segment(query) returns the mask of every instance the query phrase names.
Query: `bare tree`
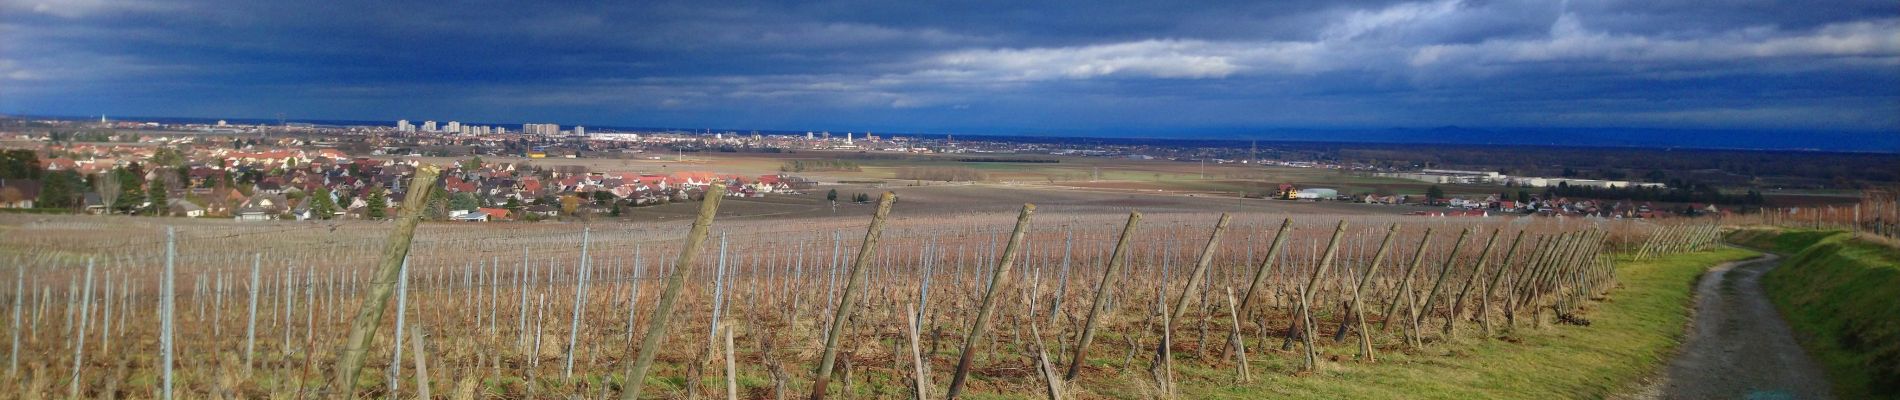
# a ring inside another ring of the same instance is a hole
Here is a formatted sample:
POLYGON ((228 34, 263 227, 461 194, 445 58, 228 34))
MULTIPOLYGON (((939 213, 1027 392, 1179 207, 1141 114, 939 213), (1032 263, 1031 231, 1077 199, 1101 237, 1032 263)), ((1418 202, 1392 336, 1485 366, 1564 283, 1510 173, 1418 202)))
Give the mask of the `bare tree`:
POLYGON ((95 190, 98 192, 100 200, 107 210, 113 209, 116 205, 115 203, 122 191, 122 188, 119 180, 109 174, 103 174, 94 179, 95 190))

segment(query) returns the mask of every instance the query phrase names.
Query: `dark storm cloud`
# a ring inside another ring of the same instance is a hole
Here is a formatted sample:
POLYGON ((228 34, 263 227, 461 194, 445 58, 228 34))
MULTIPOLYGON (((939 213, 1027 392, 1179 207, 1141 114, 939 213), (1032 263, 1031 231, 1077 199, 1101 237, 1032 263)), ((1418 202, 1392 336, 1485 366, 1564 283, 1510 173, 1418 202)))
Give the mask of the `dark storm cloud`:
POLYGON ((881 1, 830 1, 806 3, 646 2, 637 5, 489 2, 297 2, 0 0, 0 113, 261 116, 282 112, 312 118, 528 121, 624 125, 947 131, 1092 130, 1155 134, 1208 128, 1429 126, 1450 124, 1511 127, 1574 126, 1900 130, 1900 10, 1887 1, 1782 2, 1764 1, 1377 1, 1213 2, 1175 5, 1150 2, 964 2, 936 5, 881 1))

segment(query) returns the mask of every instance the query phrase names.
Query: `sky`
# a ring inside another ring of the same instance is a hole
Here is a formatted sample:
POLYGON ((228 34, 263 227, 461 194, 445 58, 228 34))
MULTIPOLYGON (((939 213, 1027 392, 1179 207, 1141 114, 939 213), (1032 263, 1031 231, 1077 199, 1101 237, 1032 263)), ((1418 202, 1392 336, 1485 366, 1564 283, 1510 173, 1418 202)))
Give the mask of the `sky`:
POLYGON ((1889 0, 1771 1, 1748 0, 1520 1, 982 1, 936 2, 825 0, 778 3, 702 1, 572 2, 104 0, 0 0, 0 114, 81 115, 307 119, 520 122, 684 128, 1150 136, 1283 129, 1344 129, 1460 127, 1827 131, 1893 137, 1900 134, 1900 6, 1889 0))

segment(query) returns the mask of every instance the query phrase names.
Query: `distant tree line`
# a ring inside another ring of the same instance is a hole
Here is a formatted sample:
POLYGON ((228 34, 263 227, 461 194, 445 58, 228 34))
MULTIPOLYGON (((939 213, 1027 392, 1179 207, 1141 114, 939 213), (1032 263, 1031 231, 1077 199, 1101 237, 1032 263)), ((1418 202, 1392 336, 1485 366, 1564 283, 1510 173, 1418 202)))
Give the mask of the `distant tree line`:
POLYGON ((1558 176, 1598 179, 1668 182, 1672 179, 1692 179, 1730 187, 1755 184, 1759 178, 1800 178, 1799 182, 1781 182, 1777 186, 1792 187, 1800 186, 1844 188, 1860 188, 1876 182, 1900 182, 1900 155, 1872 153, 1787 152, 1718 150, 1489 146, 1342 144, 1319 145, 1275 144, 1285 149, 1271 153, 1262 149, 1262 154, 1286 158, 1365 163, 1380 167, 1397 168, 1428 166, 1434 168, 1495 170, 1509 175, 1532 176, 1558 176))
POLYGON ((1004 158, 960 158, 956 161, 971 163, 1060 163, 1060 160, 1054 159, 1026 159, 1004 158))
POLYGON ((1732 195, 1723 193, 1713 186, 1699 183, 1689 185, 1685 187, 1660 188, 1650 187, 1622 187, 1608 188, 1584 186, 1571 186, 1561 182, 1558 186, 1546 187, 1545 198, 1562 197, 1573 197, 1599 199, 1681 203, 1704 203, 1742 205, 1759 205, 1765 202, 1764 196, 1758 191, 1752 189, 1741 195, 1732 195))
POLYGON ((857 163, 843 160, 793 160, 782 163, 779 170, 783 172, 858 172, 862 169, 857 163))
POLYGON ((103 130, 84 130, 82 131, 52 131, 48 132, 49 139, 54 142, 62 142, 66 143, 79 142, 110 142, 114 140, 114 135, 111 131, 103 130))

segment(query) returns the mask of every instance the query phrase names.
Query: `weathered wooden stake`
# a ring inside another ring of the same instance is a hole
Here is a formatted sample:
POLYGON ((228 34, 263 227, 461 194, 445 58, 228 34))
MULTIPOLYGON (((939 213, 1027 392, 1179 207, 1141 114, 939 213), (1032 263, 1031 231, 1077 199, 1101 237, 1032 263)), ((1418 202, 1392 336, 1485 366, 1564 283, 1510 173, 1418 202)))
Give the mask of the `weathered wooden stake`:
POLYGON ((1255 272, 1250 284, 1240 300, 1240 315, 1251 315, 1249 311, 1255 294, 1270 271, 1273 264, 1276 260, 1287 238, 1292 219, 1288 218, 1283 220, 1267 253, 1255 272))
POLYGON ((1141 217, 1140 212, 1131 212, 1114 250, 1103 273, 1102 279, 1094 291, 1093 300, 1084 327, 1079 336, 1073 357, 1069 360, 1070 365, 1064 377, 1065 380, 1074 380, 1086 361, 1085 354, 1101 318, 1107 295, 1113 288, 1117 273, 1125 261, 1133 233, 1138 227, 1141 217))
POLYGON ((643 338, 634 363, 630 365, 622 398, 628 400, 638 399, 647 373, 663 339, 677 300, 695 261, 703 246, 725 190, 724 183, 714 183, 706 192, 697 215, 674 267, 667 279, 667 285, 662 293, 643 338))
POLYGON ((1498 229, 1487 239, 1474 270, 1472 274, 1462 286, 1457 295, 1448 315, 1443 331, 1444 336, 1450 337, 1455 329, 1457 320, 1460 319, 1466 298, 1474 285, 1484 274, 1498 236, 1502 233, 1502 229, 1498 229))
POLYGON ((1499 284, 1513 261, 1519 245, 1526 234, 1526 230, 1520 230, 1513 240, 1504 258, 1500 259, 1497 270, 1487 285, 1480 301, 1479 316, 1484 335, 1488 338, 1494 338, 1494 328, 1490 316, 1492 300, 1499 284))
POLYGON ((1373 259, 1361 276, 1360 280, 1354 289, 1351 306, 1359 339, 1360 351, 1362 359, 1367 362, 1376 362, 1376 355, 1371 343, 1369 325, 1366 320, 1364 310, 1365 304, 1363 297, 1374 276, 1383 263, 1396 236, 1401 226, 1395 223, 1390 226, 1373 259))
POLYGON ((387 242, 381 258, 379 269, 372 278, 371 288, 351 326, 349 335, 338 353, 336 375, 329 389, 331 395, 338 397, 353 397, 356 379, 368 352, 369 344, 381 320, 389 298, 394 290, 395 282, 408 253, 416 227, 419 222, 436 178, 440 172, 436 166, 424 165, 417 169, 409 187, 412 192, 405 200, 395 229, 387 242))
POLYGON ((1394 287, 1397 292, 1382 315, 1381 330, 1389 331, 1390 323, 1401 301, 1411 297, 1410 290, 1411 279, 1417 267, 1423 262, 1425 252, 1431 240, 1433 229, 1428 227, 1424 232, 1423 236, 1413 256, 1413 260, 1401 273, 1400 281, 1394 287))
POLYGON ((728 400, 738 400, 738 386, 736 382, 736 353, 734 352, 733 335, 733 328, 727 327, 723 330, 724 344, 724 354, 725 372, 727 384, 728 400))
POLYGON ((1064 398, 1063 390, 1064 382, 1057 374, 1053 365, 1048 357, 1048 352, 1043 344, 1039 330, 1033 320, 1029 322, 1036 353, 1037 371, 1044 381, 1048 400, 1060 400, 1064 398))
POLYGON ((1232 329, 1230 336, 1238 365, 1237 370, 1239 383, 1250 383, 1250 377, 1249 360, 1246 353, 1244 339, 1241 334, 1237 306, 1233 289, 1230 285, 1225 291, 1228 302, 1232 329))
POLYGON ((1022 208, 1019 218, 1001 259, 996 266, 972 327, 965 342, 965 347, 960 357, 959 363, 947 392, 947 398, 954 399, 958 396, 973 362, 977 344, 987 330, 995 304, 996 294, 1007 291, 1007 287, 1013 282, 1006 278, 1017 258, 1032 216, 1036 207, 1026 203, 1022 208))
POLYGON ((855 258, 848 274, 845 288, 832 320, 814 381, 811 399, 816 400, 824 398, 836 358, 838 343, 841 338, 858 301, 856 292, 863 284, 864 276, 873 261, 886 218, 895 199, 895 193, 885 192, 881 196, 860 250, 855 258))
MULTIPOLYGON (((1472 230, 1468 228, 1461 231, 1452 248, 1448 252, 1439 274, 1428 293, 1419 313, 1414 316, 1414 325, 1421 324, 1426 317, 1431 313, 1441 292, 1444 288, 1444 283, 1454 268, 1458 254, 1472 230)), ((1415 333, 1422 336, 1424 332, 1420 331, 1415 333)))
POLYGON ((431 392, 430 381, 427 368, 427 357, 424 339, 425 335, 422 327, 420 323, 410 329, 416 375, 417 391, 417 399, 431 399, 431 392))
POLYGON ((1307 284, 1302 287, 1300 293, 1300 317, 1302 321, 1302 328, 1305 332, 1300 333, 1305 345, 1305 357, 1302 370, 1311 371, 1317 368, 1317 359, 1316 346, 1314 338, 1317 334, 1311 312, 1312 295, 1321 278, 1331 266, 1337 253, 1339 243, 1348 225, 1346 221, 1341 220, 1338 224, 1334 233, 1319 263, 1314 269, 1307 284))

